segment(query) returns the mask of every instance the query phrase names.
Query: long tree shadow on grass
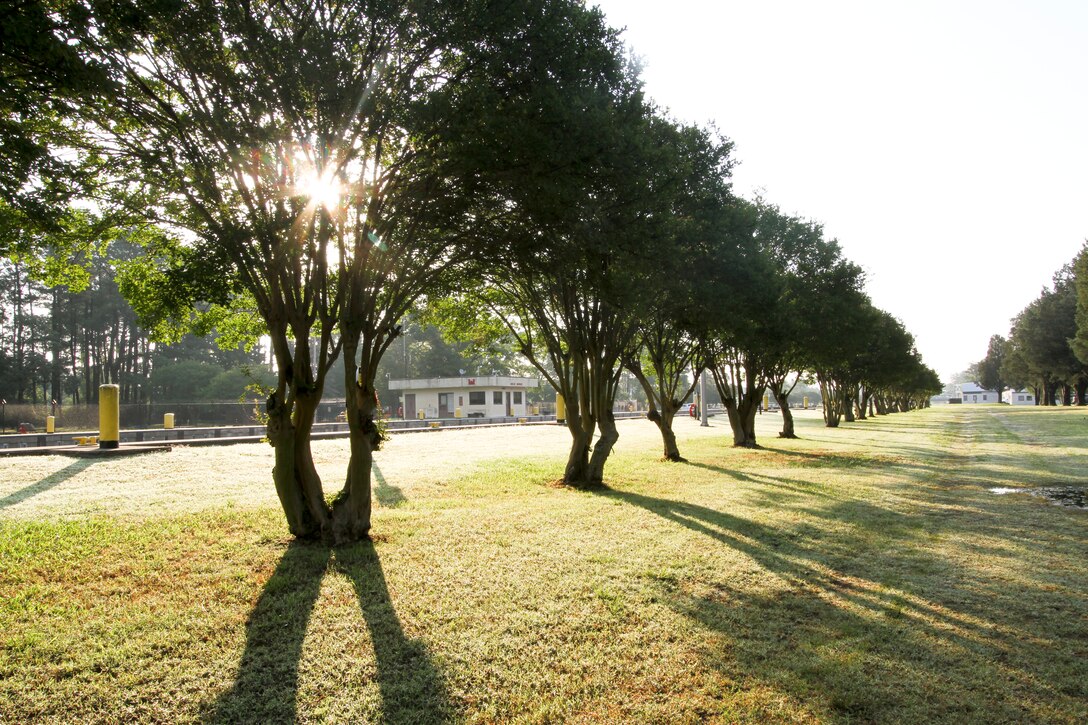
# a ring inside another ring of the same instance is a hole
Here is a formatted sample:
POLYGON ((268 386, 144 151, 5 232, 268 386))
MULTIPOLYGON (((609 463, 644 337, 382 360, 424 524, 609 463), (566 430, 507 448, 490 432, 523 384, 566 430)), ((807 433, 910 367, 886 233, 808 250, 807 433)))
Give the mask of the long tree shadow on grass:
POLYGON ((295 721, 298 684, 298 668, 308 623, 330 560, 330 550, 322 545, 293 542, 289 546, 266 584, 247 622, 245 648, 233 688, 220 697, 207 722, 241 722, 264 723, 295 721))
MULTIPOLYGON (((386 722, 434 722, 448 719, 449 708, 445 687, 423 644, 407 638, 392 604, 379 557, 370 541, 332 550, 322 544, 291 543, 264 588, 248 620, 246 631, 246 645, 233 687, 218 699, 205 722, 281 723, 298 721, 299 664, 310 618, 318 598, 324 576, 331 566, 350 579, 369 632, 377 668, 377 682, 382 698, 382 720, 386 722)), ((351 661, 352 651, 368 645, 344 641, 341 654, 351 661)))
MULTIPOLYGON (((1026 627, 1015 593, 913 547, 882 549, 878 556, 866 555, 872 540, 862 527, 850 527, 830 536, 818 526, 776 528, 703 506, 604 487, 596 492, 638 507, 742 553, 769 573, 765 586, 753 587, 725 572, 680 585, 664 579, 656 597, 728 641, 722 649, 708 648, 706 657, 730 678, 757 678, 805 702, 816 693, 830 712, 864 720, 895 720, 900 707, 918 707, 909 692, 930 692, 932 701, 922 704, 925 720, 956 722, 975 707, 985 706, 983 719, 1010 720, 1031 719, 1018 700, 1022 694, 1043 701, 1053 684, 1063 693, 1081 693, 1074 674, 1057 683, 1040 684, 1034 674, 1038 653, 1024 655, 1019 648, 1023 638, 1052 639, 1057 632, 1039 620, 1026 627), (970 693, 1003 680, 1009 685, 983 701, 970 693), (905 573, 912 579, 906 585, 898 578, 905 573), (973 687, 960 687, 966 679, 973 687)), ((842 510, 842 503, 825 510, 825 516, 847 522, 866 517, 898 534, 915 530, 915 517, 865 504, 865 510, 842 510)), ((1064 673, 1074 672, 1070 650, 1048 655, 1063 663, 1064 673)))
POLYGON ((93 465, 95 461, 91 459, 79 459, 33 484, 10 494, 0 500, 0 509, 16 505, 34 496, 51 489, 72 478, 93 465))
POLYGON ((384 721, 392 723, 422 723, 447 721, 453 716, 443 678, 432 661, 424 643, 407 637, 392 603, 381 562, 372 542, 368 541, 336 549, 336 567, 351 581, 371 637, 377 668, 377 678, 383 704, 382 713, 384 721))
MULTIPOLYGON (((963 630, 976 630, 985 626, 969 618, 956 616, 953 610, 942 612, 918 599, 910 600, 879 588, 897 583, 885 572, 872 570, 857 557, 870 544, 869 531, 881 531, 893 538, 900 535, 904 537, 920 532, 923 515, 911 516, 862 501, 840 501, 820 509, 798 508, 809 520, 790 529, 771 528, 757 522, 703 506, 604 487, 596 490, 602 495, 614 497, 644 509, 747 555, 769 572, 803 590, 833 592, 839 597, 878 614, 907 607, 907 615, 914 619, 923 616, 946 620, 963 630), (821 521, 853 522, 852 532, 844 536, 824 537, 821 521), (865 586, 845 585, 843 577, 864 581, 865 586)), ((947 570, 948 561, 905 549, 882 553, 886 560, 897 565, 907 564, 914 570, 941 569, 949 578, 962 579, 962 574, 947 570)))
POLYGON ((742 471, 690 460, 684 465, 687 465, 720 474, 738 481, 760 485, 768 485, 795 492, 799 495, 810 496, 826 496, 827 494, 821 492, 818 485, 799 479, 790 479, 783 477, 777 477, 751 471, 742 471))

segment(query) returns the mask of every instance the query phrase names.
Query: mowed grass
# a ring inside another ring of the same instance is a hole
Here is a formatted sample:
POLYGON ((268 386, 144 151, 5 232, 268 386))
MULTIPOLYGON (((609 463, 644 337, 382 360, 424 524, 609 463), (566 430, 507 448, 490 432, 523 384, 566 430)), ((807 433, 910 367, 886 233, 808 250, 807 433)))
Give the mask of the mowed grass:
MULTIPOLYGON (((1088 413, 1083 410, 961 406, 883 417, 826 430, 811 412, 798 420, 799 441, 777 440, 775 415, 759 418, 763 450, 733 450, 723 419, 706 428, 680 420, 681 449, 690 463, 662 463, 655 430, 649 421, 624 422, 605 488, 585 491, 554 486, 565 457, 563 429, 479 430, 398 437, 379 458, 373 542, 332 549, 291 542, 271 491, 269 451, 260 447, 190 449, 90 464, 68 459, 4 458, 7 482, 0 482, 0 721, 503 722, 1088 722, 1088 511, 1056 507, 1033 495, 993 495, 987 488, 1082 484, 1088 456, 1088 413), (123 503, 126 488, 139 493, 133 506, 123 503)), ((339 441, 316 444, 328 489, 335 488, 346 450, 339 441)))

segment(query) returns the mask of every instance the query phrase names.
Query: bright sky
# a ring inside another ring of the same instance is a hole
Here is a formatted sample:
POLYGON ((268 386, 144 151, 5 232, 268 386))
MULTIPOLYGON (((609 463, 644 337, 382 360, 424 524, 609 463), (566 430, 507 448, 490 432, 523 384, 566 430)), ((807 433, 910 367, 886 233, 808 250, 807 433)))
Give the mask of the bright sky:
POLYGON ((680 120, 714 124, 736 144, 735 191, 748 197, 757 189, 786 212, 823 222, 827 236, 839 239, 847 257, 865 267, 874 304, 899 317, 916 338, 925 361, 946 379, 983 357, 991 334, 1008 335, 1010 319, 1033 300, 1059 267, 1072 259, 1088 235, 1088 3, 1083 0, 852 2, 838 0, 588 0, 598 5, 643 61, 647 93, 680 120))

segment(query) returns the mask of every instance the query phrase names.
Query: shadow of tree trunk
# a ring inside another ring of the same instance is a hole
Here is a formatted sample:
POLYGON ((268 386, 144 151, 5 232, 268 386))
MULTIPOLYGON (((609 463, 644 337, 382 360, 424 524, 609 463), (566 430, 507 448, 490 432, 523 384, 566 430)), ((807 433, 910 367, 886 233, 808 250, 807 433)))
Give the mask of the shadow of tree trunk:
MULTIPOLYGON (((307 629, 326 572, 333 566, 350 580, 371 637, 382 704, 382 721, 393 723, 442 722, 452 717, 444 683, 423 643, 407 638, 390 598, 380 559, 370 541, 332 549, 320 544, 292 542, 269 578, 247 622, 245 648, 233 687, 219 698, 204 718, 205 722, 281 723, 300 720, 297 704, 299 686, 299 665, 307 629)), ((354 643, 344 642, 345 650, 354 643)))
POLYGON ((372 466, 372 475, 375 482, 374 493, 375 497, 382 506, 389 507, 395 507, 404 502, 406 498, 400 488, 389 484, 382 473, 378 465, 375 462, 372 466))
POLYGON ((81 459, 72 463, 31 485, 10 494, 0 500, 0 509, 15 505, 46 491, 77 475, 94 464, 95 460, 81 459))
POLYGON ((406 636, 392 603, 380 560, 372 542, 367 541, 336 549, 336 565, 351 581, 370 634, 375 654, 378 683, 383 703, 383 720, 390 723, 442 722, 452 719, 453 715, 443 678, 434 665, 424 643, 406 636))
POLYGON ((233 687, 219 698, 210 714, 204 719, 208 722, 250 722, 259 723, 292 722, 297 719, 296 704, 298 685, 298 668, 307 627, 330 557, 330 550, 322 545, 291 542, 267 583, 247 622, 245 651, 233 687))

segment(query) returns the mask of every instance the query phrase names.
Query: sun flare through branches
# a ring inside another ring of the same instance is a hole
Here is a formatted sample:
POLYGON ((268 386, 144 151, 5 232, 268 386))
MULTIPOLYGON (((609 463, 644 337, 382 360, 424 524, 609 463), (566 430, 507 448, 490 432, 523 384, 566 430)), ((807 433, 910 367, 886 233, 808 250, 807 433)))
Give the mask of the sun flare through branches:
POLYGON ((322 174, 315 171, 300 177, 297 192, 308 198, 311 206, 315 209, 319 207, 332 211, 339 207, 344 191, 340 182, 334 174, 326 172, 322 174))

